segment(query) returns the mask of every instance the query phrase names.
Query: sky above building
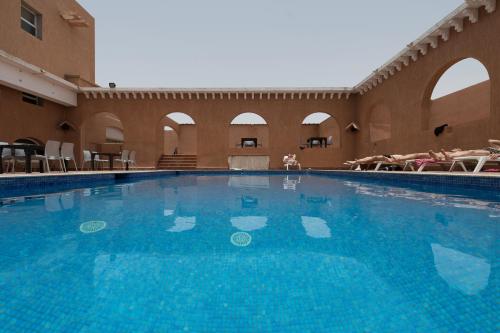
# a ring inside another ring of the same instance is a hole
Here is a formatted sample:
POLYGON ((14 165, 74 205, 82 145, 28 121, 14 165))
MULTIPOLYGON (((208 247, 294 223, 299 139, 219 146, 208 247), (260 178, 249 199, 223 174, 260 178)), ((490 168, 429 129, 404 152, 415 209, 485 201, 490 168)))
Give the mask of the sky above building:
MULTIPOLYGON (((336 0, 214 0, 210 1, 198 0, 78 0, 96 18, 96 77, 99 84, 106 87, 109 82, 115 82, 119 87, 352 87, 359 82, 462 3, 462 0, 421 0, 417 1, 385 0, 340 1, 336 0)), ((476 75, 470 69, 462 78, 476 75)))

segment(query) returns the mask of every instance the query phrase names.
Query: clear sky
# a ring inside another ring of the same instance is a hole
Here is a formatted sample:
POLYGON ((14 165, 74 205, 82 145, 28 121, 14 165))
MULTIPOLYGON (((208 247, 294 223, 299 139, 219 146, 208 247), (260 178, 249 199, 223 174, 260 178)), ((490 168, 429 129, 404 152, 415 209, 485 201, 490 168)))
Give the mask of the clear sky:
POLYGON ((355 85, 463 2, 459 0, 369 0, 351 1, 341 0, 210 0, 78 0, 96 18, 96 75, 98 83, 103 86, 112 81, 120 87, 338 87, 355 85))

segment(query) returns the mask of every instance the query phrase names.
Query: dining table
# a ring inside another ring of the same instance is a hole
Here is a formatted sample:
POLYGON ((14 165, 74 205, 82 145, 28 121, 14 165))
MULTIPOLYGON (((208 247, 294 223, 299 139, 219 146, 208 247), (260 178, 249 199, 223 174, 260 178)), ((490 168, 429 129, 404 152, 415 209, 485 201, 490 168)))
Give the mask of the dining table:
MULTIPOLYGON (((4 173, 3 166, 3 149, 11 149, 11 153, 10 156, 15 156, 14 151, 23 149, 25 156, 25 173, 32 173, 32 155, 36 155, 37 151, 43 152, 45 148, 43 146, 31 144, 0 144, 0 174, 4 173)), ((43 161, 42 159, 39 159, 39 169, 42 174, 44 172, 43 161)))

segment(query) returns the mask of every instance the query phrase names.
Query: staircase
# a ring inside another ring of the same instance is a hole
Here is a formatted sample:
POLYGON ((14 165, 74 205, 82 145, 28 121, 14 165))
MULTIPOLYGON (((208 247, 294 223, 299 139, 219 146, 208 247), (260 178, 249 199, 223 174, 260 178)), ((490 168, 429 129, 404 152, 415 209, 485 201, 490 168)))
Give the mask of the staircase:
POLYGON ((197 155, 162 155, 158 162, 157 169, 164 170, 175 170, 192 169, 196 169, 197 165, 197 155))

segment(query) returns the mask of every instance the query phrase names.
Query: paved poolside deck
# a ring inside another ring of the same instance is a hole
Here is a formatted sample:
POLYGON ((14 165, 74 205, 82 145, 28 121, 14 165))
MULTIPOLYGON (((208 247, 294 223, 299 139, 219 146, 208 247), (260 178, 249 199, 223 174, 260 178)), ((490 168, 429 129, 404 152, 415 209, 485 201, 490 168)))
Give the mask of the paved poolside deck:
POLYGON ((352 175, 362 174, 373 175, 378 175, 382 174, 389 175, 401 175, 430 176, 475 177, 500 178, 500 172, 485 172, 477 173, 458 171, 452 173, 445 171, 427 171, 423 172, 403 171, 362 171, 331 169, 314 169, 292 170, 288 171, 283 169, 257 170, 240 170, 218 169, 203 169, 181 170, 167 170, 146 169, 142 170, 116 170, 110 171, 106 170, 100 171, 72 171, 64 173, 60 172, 43 173, 35 172, 28 174, 23 172, 11 173, 6 173, 0 174, 0 178, 36 177, 70 176, 95 175, 132 174, 147 174, 156 173, 160 174, 177 173, 201 173, 205 172, 222 173, 231 173, 233 174, 258 172, 287 173, 305 173, 309 172, 316 173, 348 173, 352 175))

